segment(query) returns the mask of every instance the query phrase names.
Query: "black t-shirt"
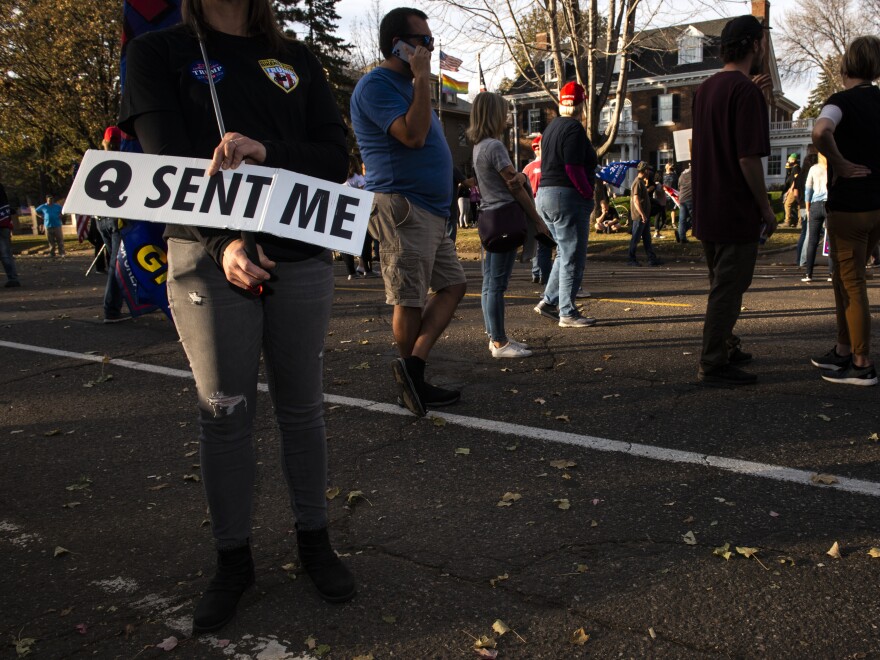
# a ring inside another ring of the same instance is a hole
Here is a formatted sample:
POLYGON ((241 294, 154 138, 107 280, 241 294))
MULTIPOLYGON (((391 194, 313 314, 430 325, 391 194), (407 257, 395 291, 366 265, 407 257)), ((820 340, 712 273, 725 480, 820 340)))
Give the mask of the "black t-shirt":
MULTIPOLYGON (((348 163, 346 130, 319 61, 300 43, 290 41, 280 53, 272 50, 263 36, 241 37, 208 30, 205 40, 226 132, 236 132, 262 142, 267 149, 263 166, 280 168, 341 183, 346 178, 348 163)), ((125 132, 138 136, 145 153, 204 158, 211 158, 220 138, 198 41, 186 26, 181 25, 141 35, 127 45, 127 70, 119 125, 125 132)), ((169 224, 165 236, 201 241, 219 264, 226 245, 241 234, 232 231, 169 224)), ((321 254, 323 248, 262 233, 257 240, 272 260, 295 261, 321 254)))
POLYGON ((541 187, 557 186, 566 187, 574 187, 565 170, 565 165, 582 165, 586 169, 587 177, 592 182, 597 163, 596 152, 588 140, 583 126, 575 119, 568 117, 556 117, 543 133, 541 144, 541 187))
POLYGON ((861 85, 832 95, 825 104, 840 107, 842 118, 835 128, 834 139, 843 158, 853 163, 866 166, 872 171, 867 177, 855 178, 835 178, 832 166, 828 165, 828 209, 844 212, 862 212, 880 209, 880 89, 872 85, 861 85))
POLYGON ((723 243, 743 243, 758 242, 762 220, 761 209, 754 197, 740 168, 739 159, 747 157, 765 157, 770 152, 768 107, 761 90, 745 75, 737 71, 720 71, 700 85, 695 94, 693 106, 692 173, 694 235, 701 240, 723 243))

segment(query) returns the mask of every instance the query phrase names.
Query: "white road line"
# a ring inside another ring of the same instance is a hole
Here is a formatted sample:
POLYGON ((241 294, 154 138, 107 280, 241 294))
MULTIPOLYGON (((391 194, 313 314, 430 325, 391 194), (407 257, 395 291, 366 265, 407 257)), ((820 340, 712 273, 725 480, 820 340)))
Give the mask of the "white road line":
MULTIPOLYGON (((431 416, 444 419, 447 423, 471 429, 574 446, 591 450, 618 453, 660 461, 698 465, 759 478, 793 483, 816 488, 880 497, 880 483, 835 475, 837 482, 830 485, 817 485, 811 480, 815 473, 782 466, 620 441, 447 413, 432 412, 431 416)), ((395 405, 325 393, 325 401, 329 404, 359 408, 378 413, 409 416, 409 412, 395 405)), ((103 356, 79 353, 0 340, 0 347, 93 362, 103 362, 103 356)), ((192 379, 192 372, 119 359, 110 359, 110 365, 174 377, 192 379)), ((262 391, 268 391, 266 384, 260 383, 257 387, 262 391)))

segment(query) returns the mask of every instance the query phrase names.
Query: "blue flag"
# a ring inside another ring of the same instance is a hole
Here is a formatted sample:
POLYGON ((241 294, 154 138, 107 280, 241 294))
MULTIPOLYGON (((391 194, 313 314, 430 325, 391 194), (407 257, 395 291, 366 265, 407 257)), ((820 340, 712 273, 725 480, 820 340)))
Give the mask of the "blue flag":
MULTIPOLYGON (((124 298, 132 316, 138 316, 160 309, 171 319, 166 290, 167 266, 167 248, 163 237, 164 225, 128 220, 121 232, 122 238, 116 264, 112 265, 122 289, 124 298)), ((121 80, 125 82, 126 52, 128 42, 141 34, 174 25, 181 21, 180 0, 123 0, 123 30, 120 66, 121 80)), ((141 153, 141 147, 136 140, 125 136, 121 147, 123 151, 141 153)))
POLYGON ((616 187, 620 187, 626 177, 627 171, 629 168, 637 166, 639 161, 617 161, 608 164, 601 169, 597 175, 598 178, 611 184, 616 187))

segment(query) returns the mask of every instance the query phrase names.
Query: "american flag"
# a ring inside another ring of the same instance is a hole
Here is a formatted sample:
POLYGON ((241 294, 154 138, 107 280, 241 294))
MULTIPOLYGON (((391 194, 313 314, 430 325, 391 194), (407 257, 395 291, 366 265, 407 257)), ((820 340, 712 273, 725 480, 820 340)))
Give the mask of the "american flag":
POLYGON ((458 72, 463 62, 462 60, 446 53, 441 50, 439 54, 440 69, 446 70, 454 72, 458 72))
POLYGON ((75 215, 76 220, 77 236, 80 243, 84 242, 88 236, 91 217, 87 215, 75 215))

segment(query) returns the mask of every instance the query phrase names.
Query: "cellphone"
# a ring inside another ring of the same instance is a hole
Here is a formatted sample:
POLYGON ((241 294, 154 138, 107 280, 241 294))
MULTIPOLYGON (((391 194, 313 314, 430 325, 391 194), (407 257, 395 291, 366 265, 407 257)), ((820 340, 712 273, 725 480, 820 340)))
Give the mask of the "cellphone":
POLYGON ((398 40, 392 50, 392 55, 396 56, 409 65, 410 57, 415 53, 415 49, 408 43, 402 40, 398 40))

